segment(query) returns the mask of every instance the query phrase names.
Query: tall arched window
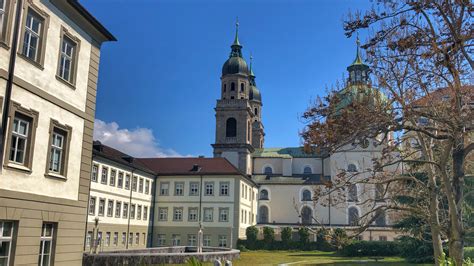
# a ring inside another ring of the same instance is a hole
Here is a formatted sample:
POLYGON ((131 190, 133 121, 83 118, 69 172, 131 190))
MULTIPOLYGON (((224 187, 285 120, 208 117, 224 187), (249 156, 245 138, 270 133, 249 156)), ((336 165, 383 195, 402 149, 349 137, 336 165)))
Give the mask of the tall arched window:
POLYGON ((303 190, 302 195, 302 201, 310 201, 312 200, 311 193, 308 189, 304 189, 306 190, 303 190))
POLYGON ((351 202, 357 202, 358 200, 358 189, 356 184, 351 184, 349 188, 348 195, 348 201, 351 202))
POLYGON ((349 172, 357 172, 357 166, 354 164, 349 164, 347 170, 349 172))
POLYGON ((383 184, 376 184, 375 189, 375 200, 378 201, 383 201, 384 195, 384 189, 385 191, 383 184))
POLYGON ((223 91, 226 92, 226 84, 224 84, 223 91))
POLYGON ((301 216, 303 225, 304 224, 311 224, 312 222, 312 211, 310 207, 304 206, 301 211, 301 216))
POLYGON ((270 175, 268 174, 273 174, 273 170, 272 167, 268 166, 267 165, 264 169, 264 174, 270 175))
POLYGON ((226 122, 226 137, 236 137, 237 135, 237 122, 235 118, 228 118, 226 122))
POLYGON ((358 225, 359 221, 359 213, 357 208, 355 207, 351 207, 348 209, 349 221, 349 225, 358 225))
POLYGON ((243 92, 244 92, 244 87, 245 89, 244 84, 245 83, 241 83, 241 86, 240 91, 243 92))
POLYGON ((235 84, 233 81, 231 84, 231 91, 235 91, 235 84))
POLYGON ((259 211, 259 223, 268 223, 269 218, 269 214, 268 207, 266 206, 260 206, 259 211))
POLYGON ((375 224, 378 226, 385 226, 386 224, 386 220, 385 211, 381 209, 378 209, 376 212, 375 217, 376 215, 375 224))
POLYGON ((254 114, 257 115, 258 115, 258 108, 255 108, 254 110, 254 114))
POLYGON ((267 190, 265 189, 264 189, 260 191, 260 195, 259 199, 262 200, 268 200, 269 198, 269 194, 267 190))
POLYGON ((312 174, 312 170, 311 167, 307 166, 305 166, 303 172, 303 174, 312 174))

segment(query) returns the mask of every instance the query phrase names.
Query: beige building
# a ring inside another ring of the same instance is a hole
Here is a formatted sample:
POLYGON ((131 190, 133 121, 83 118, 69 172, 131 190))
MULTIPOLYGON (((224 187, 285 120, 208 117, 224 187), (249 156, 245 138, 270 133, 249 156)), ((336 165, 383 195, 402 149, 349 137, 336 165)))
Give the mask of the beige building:
POLYGON ((85 252, 96 252, 123 249, 135 249, 149 247, 150 224, 152 216, 154 186, 156 175, 153 171, 149 169, 138 160, 117 150, 95 141, 93 147, 93 158, 91 174, 91 181, 85 247, 85 252))
POLYGON ((99 61, 101 43, 116 40, 103 26, 76 1, 2 0, 0 4, 0 92, 2 119, 1 144, 0 205, 0 265, 81 265, 89 188, 92 148, 92 140, 99 61))

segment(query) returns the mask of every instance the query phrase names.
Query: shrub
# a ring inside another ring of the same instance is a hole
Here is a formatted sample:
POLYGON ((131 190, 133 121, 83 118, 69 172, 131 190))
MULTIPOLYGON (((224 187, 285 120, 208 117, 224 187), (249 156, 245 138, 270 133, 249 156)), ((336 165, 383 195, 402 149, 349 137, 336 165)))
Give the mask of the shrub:
POLYGON ((275 233, 274 234, 274 229, 270 227, 264 227, 263 230, 264 242, 269 245, 274 241, 274 237, 275 233))
POLYGON ((345 230, 341 228, 336 228, 333 233, 332 236, 331 240, 331 244, 335 249, 340 250, 350 243, 350 241, 345 230))
POLYGON ((362 256, 392 256, 399 255, 400 252, 398 247, 399 243, 398 242, 380 241, 357 241, 351 243, 347 245, 341 250, 341 254, 345 256, 353 257, 362 256))
POLYGON ((316 240, 317 245, 317 249, 323 251, 330 251, 334 250, 334 249, 329 242, 331 239, 330 231, 327 229, 322 228, 318 230, 317 235, 317 242, 316 240))
POLYGON ((433 253, 434 254, 432 243, 408 236, 403 236, 398 239, 399 244, 399 248, 400 256, 404 258, 409 262, 416 263, 434 263, 433 253))
POLYGON ((258 236, 258 228, 254 226, 251 226, 246 228, 246 233, 247 241, 251 243, 256 241, 258 236))
POLYGON ((474 247, 465 247, 464 250, 464 258, 466 259, 471 258, 469 259, 474 260, 474 247))
POLYGON ((308 228, 302 227, 298 230, 299 237, 299 241, 302 246, 303 246, 309 242, 309 232, 308 228))

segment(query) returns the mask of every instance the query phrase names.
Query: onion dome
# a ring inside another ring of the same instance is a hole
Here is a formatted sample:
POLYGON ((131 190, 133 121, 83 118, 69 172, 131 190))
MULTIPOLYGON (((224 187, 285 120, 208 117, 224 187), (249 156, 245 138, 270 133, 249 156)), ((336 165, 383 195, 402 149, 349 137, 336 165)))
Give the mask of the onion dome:
POLYGON ((255 79, 255 76, 252 69, 252 55, 250 58, 251 61, 250 66, 249 82, 250 84, 249 93, 249 97, 250 101, 253 101, 261 103, 261 94, 258 88, 257 87, 255 79))
POLYGON ((248 75, 249 73, 248 67, 246 62, 243 58, 241 48, 242 50, 242 46, 239 42, 238 37, 238 27, 239 25, 237 21, 236 26, 236 32, 234 41, 232 45, 231 46, 231 52, 229 58, 224 64, 222 68, 222 75, 235 74, 243 74, 248 75))

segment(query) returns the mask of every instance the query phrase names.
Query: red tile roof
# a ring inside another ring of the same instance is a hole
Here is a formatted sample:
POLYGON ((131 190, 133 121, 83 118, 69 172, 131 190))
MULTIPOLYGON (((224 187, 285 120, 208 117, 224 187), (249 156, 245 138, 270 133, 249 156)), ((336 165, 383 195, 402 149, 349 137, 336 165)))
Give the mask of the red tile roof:
MULTIPOLYGON (((425 96, 420 98, 415 101, 414 100, 414 105, 418 107, 423 107, 430 106, 434 103, 438 103, 442 101, 444 97, 449 96, 447 97, 452 97, 454 93, 454 92, 451 88, 447 87, 443 88, 441 88, 434 91, 425 96)), ((474 85, 466 85, 468 86, 463 86, 461 89, 461 94, 465 100, 464 101, 468 103, 473 103, 474 101, 474 85)))
POLYGON ((141 158, 137 160, 144 164, 147 167, 158 173, 158 175, 206 175, 229 174, 242 175, 242 173, 227 160, 224 158, 141 158), (198 165, 200 167, 200 171, 192 171, 194 165, 198 165))

